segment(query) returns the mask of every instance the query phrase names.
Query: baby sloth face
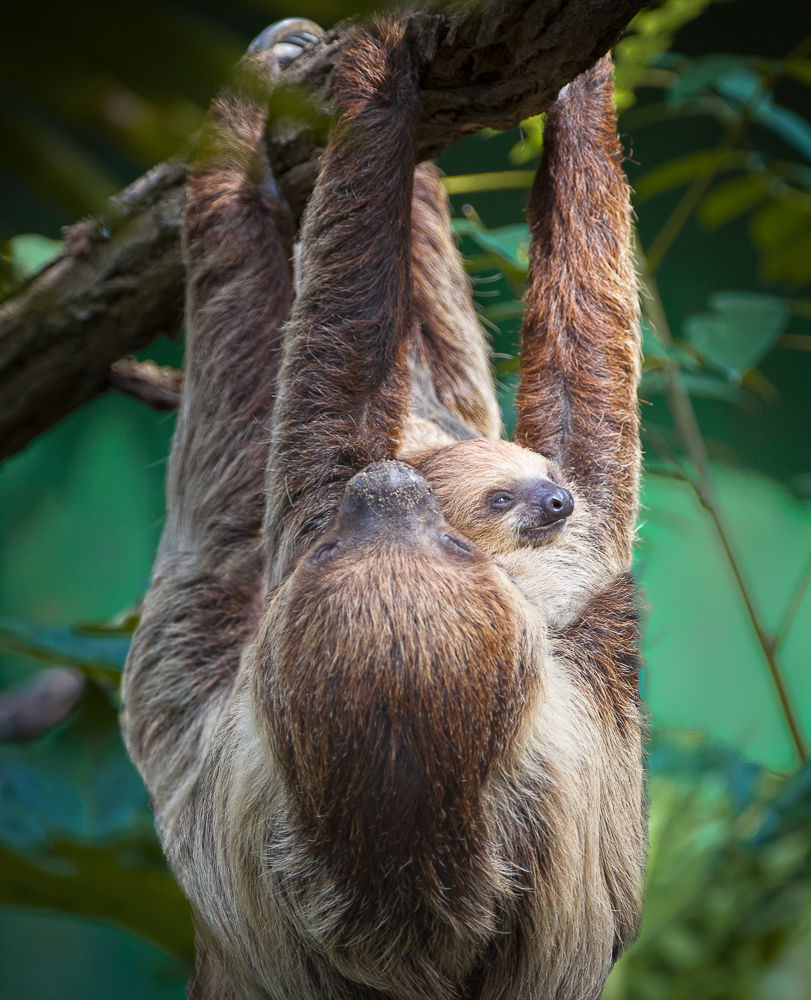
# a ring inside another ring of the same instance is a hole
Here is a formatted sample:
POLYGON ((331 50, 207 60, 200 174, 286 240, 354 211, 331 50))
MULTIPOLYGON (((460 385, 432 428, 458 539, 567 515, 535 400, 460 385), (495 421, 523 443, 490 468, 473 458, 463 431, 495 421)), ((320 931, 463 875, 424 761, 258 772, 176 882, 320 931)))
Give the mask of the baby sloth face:
POLYGON ((542 456, 509 442, 482 440, 461 442, 431 456, 420 464, 420 470, 429 483, 447 520, 485 551, 495 556, 507 554, 520 546, 536 546, 552 544, 563 532, 574 509, 574 496, 560 481, 561 477, 554 464, 542 456))
POLYGON ((481 514, 496 519, 503 518, 517 537, 528 542, 544 541, 563 530, 574 508, 572 493, 544 476, 533 476, 514 482, 510 482, 490 493, 486 500, 486 511, 481 514))

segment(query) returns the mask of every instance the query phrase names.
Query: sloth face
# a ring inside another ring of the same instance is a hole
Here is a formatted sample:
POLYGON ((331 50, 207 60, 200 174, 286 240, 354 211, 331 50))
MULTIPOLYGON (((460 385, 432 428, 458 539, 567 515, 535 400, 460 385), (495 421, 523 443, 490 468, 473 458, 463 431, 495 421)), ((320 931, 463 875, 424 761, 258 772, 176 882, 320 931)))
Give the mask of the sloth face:
POLYGON ((500 441, 476 440, 462 442, 432 456, 419 467, 436 496, 441 511, 452 525, 490 555, 503 556, 519 547, 549 545, 561 536, 575 507, 573 493, 562 484, 559 470, 545 457, 511 443, 500 441))
POLYGON ((571 492, 545 477, 532 477, 505 484, 486 495, 481 514, 483 521, 488 518, 494 522, 501 521, 517 539, 528 543, 545 542, 564 530, 568 519, 575 507, 571 492))

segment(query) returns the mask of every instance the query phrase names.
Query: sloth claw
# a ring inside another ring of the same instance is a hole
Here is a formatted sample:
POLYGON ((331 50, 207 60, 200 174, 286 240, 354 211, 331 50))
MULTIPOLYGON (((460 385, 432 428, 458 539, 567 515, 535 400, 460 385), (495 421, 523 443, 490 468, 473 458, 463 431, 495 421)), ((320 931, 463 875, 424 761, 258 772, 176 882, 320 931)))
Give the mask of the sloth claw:
POLYGON ((325 33, 323 29, 313 21, 303 18, 288 18, 269 25, 252 41, 248 49, 249 54, 256 55, 271 54, 278 68, 282 70, 292 63, 308 46, 318 41, 325 33))

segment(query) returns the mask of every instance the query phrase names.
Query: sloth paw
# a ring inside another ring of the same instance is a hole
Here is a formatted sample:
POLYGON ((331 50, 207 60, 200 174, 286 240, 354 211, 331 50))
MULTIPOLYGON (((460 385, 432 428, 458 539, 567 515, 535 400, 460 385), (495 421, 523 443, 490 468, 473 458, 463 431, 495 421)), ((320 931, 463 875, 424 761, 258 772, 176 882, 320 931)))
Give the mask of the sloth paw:
POLYGON ((270 57, 278 70, 283 70, 297 58, 305 48, 319 40, 325 33, 323 29, 313 21, 302 18, 289 18, 274 23, 267 27, 253 40, 248 49, 249 55, 270 57))

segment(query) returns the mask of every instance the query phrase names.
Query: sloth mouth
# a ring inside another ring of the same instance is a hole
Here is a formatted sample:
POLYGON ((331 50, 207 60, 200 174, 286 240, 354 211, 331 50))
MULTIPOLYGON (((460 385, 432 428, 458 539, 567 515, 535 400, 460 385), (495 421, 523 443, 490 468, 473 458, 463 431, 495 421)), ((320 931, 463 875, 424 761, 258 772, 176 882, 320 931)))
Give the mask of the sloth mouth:
POLYGON ((530 541, 535 541, 545 539, 552 535, 559 533, 565 526, 567 521, 567 517, 562 517, 544 524, 528 524, 522 525, 519 529, 519 534, 522 539, 530 541))

